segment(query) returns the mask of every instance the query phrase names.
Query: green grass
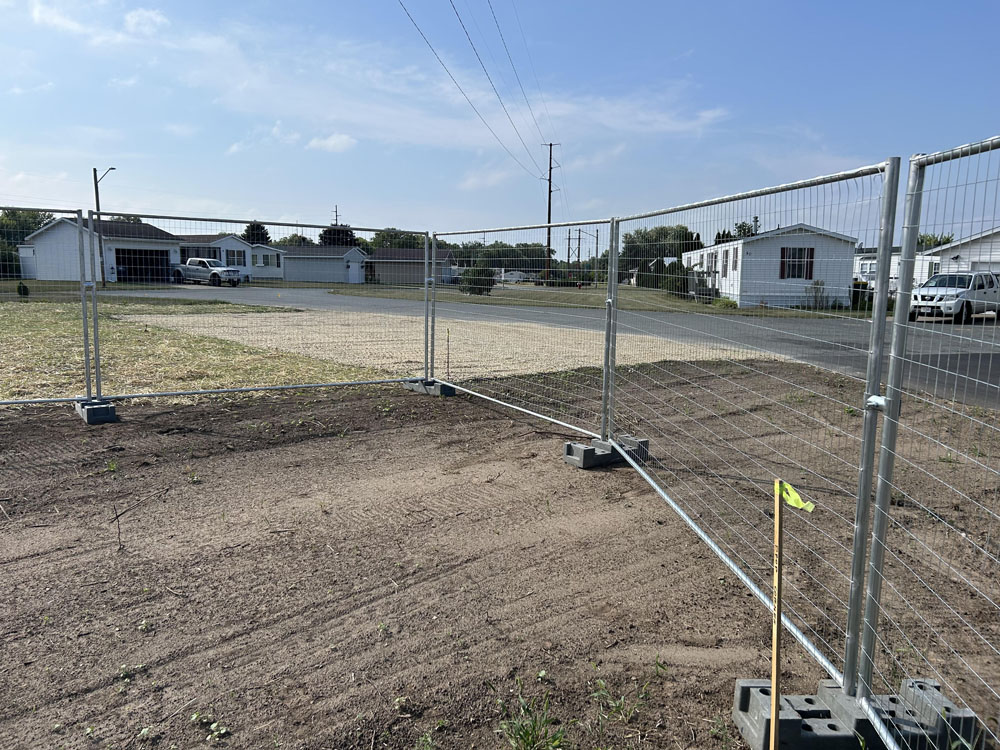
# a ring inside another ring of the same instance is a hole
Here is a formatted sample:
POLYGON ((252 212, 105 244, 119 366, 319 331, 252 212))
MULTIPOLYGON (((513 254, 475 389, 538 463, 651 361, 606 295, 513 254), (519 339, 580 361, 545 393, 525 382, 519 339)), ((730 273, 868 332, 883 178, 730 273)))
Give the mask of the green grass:
MULTIPOLYGON (((255 313, 264 313, 272 309, 288 313, 288 308, 267 308, 217 303, 166 303, 146 299, 106 305, 102 299, 100 319, 103 389, 108 394, 280 385, 376 378, 378 373, 322 359, 239 344, 208 336, 194 335, 119 319, 122 314, 255 313)), ((81 311, 78 302, 28 302, 0 302, 0 348, 5 354, 0 365, 0 399, 75 397, 84 393, 84 367, 81 311)))
MULTIPOLYGON (((461 294, 456 285, 438 284, 437 289, 437 301, 441 303, 457 303, 488 305, 577 308, 605 308, 606 288, 602 286, 592 286, 579 289, 572 287, 538 287, 531 285, 511 285, 494 287, 490 294, 481 296, 461 294)), ((618 309, 629 311, 695 313, 715 315, 763 316, 772 317, 814 317, 818 314, 866 318, 870 317, 870 311, 831 310, 818 313, 806 310, 752 307, 740 308, 723 304, 707 304, 675 297, 665 291, 619 286, 618 309)), ((422 286, 391 286, 360 284, 326 284, 331 294, 423 301, 425 292, 422 286)))

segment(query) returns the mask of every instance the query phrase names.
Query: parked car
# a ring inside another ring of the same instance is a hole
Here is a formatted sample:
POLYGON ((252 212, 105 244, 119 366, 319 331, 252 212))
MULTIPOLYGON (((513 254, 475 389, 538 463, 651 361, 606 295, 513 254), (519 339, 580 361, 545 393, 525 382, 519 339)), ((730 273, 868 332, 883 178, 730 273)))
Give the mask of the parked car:
POLYGON ((189 258, 186 263, 174 266, 172 276, 174 283, 183 283, 187 282, 196 283, 208 282, 214 286, 220 286, 225 282, 234 287, 240 284, 240 273, 238 269, 229 267, 215 259, 197 258, 189 258))
POLYGON ((922 285, 913 290, 909 318, 912 322, 919 316, 937 316, 950 317, 955 323, 968 322, 972 315, 987 312, 1000 313, 1000 277, 991 272, 936 273, 922 285))

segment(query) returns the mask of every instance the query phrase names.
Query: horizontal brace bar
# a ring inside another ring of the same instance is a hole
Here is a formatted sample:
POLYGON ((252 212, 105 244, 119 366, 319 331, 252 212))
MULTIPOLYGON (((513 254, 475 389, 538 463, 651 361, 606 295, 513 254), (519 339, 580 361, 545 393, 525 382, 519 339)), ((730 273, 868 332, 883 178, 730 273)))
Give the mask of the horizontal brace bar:
POLYGON ((52 398, 13 400, 6 400, 0 401, 0 406, 36 405, 47 404, 84 402, 88 400, 86 396, 78 396, 76 397, 52 398))
POLYGON ((130 399, 221 394, 234 393, 245 393, 267 391, 295 390, 318 388, 390 384, 421 382, 422 378, 415 377, 409 378, 351 381, 289 385, 197 390, 113 395, 102 395, 102 399, 110 401, 130 399))
MULTIPOLYGON (((717 556, 766 607, 773 612, 773 602, 725 552, 694 521, 655 481, 638 462, 627 453, 625 449, 612 438, 609 442, 652 488, 717 556)), ((782 622, 784 626, 829 675, 842 687, 844 682, 843 675, 836 667, 786 615, 782 613, 782 622)))
POLYGON ((606 219, 599 219, 570 222, 516 226, 499 228, 477 229, 457 231, 433 232, 433 236, 451 236, 469 234, 478 234, 504 232, 524 230, 554 228, 601 225, 610 223, 610 218, 606 219))
POLYGON ((1000 148, 1000 135, 985 140, 930 154, 917 154, 911 157, 911 163, 920 166, 927 166, 981 153, 985 153, 1000 148))
POLYGON ((884 173, 889 161, 875 164, 843 172, 746 192, 731 195, 654 211, 617 218, 619 222, 648 218, 711 206, 730 202, 775 194, 800 189, 819 186, 849 179, 884 173))
POLYGON ((587 436, 594 438, 600 438, 599 434, 590 430, 576 426, 512 404, 508 403, 473 390, 461 387, 445 380, 435 379, 435 382, 450 386, 456 390, 488 401, 529 415, 543 420, 575 431, 587 436))
POLYGON ((12 210, 16 210, 40 212, 59 214, 73 214, 74 216, 78 213, 79 209, 47 208, 41 208, 18 206, 0 206, 0 211, 12 210))

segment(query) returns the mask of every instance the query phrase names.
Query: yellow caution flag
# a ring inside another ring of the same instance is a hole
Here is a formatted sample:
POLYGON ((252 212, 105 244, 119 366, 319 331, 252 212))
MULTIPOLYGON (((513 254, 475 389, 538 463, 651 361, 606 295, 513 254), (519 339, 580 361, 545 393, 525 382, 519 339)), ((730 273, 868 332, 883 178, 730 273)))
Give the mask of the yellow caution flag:
POLYGON ((815 509, 815 504, 809 501, 803 501, 798 492, 789 484, 781 480, 778 480, 782 499, 789 505, 796 508, 804 510, 810 513, 815 509))

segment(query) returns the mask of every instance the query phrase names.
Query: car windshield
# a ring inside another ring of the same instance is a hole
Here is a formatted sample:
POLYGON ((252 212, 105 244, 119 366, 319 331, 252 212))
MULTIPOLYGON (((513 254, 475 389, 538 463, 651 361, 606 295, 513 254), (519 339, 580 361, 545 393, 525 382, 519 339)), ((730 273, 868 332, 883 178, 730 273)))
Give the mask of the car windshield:
POLYGON ((224 266, 220 261, 216 260, 207 260, 206 262, 209 267, 224 267, 224 266))
POLYGON ((936 274, 923 284, 924 287, 969 288, 971 281, 971 276, 963 274, 936 274))

